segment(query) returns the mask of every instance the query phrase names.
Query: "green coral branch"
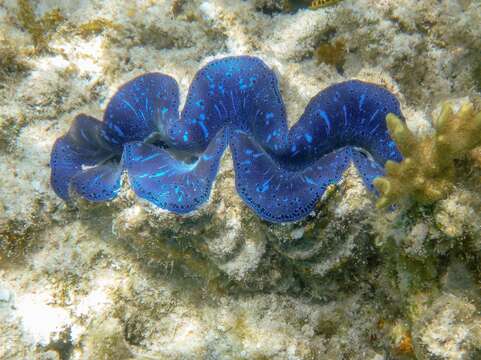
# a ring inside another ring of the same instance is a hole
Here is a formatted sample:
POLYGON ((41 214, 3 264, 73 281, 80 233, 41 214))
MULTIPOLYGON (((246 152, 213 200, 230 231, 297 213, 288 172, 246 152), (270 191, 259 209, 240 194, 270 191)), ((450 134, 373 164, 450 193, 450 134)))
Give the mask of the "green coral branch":
POLYGON ((453 187, 455 179, 455 164, 454 160, 462 158, 475 148, 481 145, 481 112, 475 112, 473 103, 465 103, 456 114, 449 103, 445 103, 438 118, 434 120, 435 135, 417 139, 404 122, 393 114, 388 114, 386 121, 390 135, 395 141, 404 159, 399 163, 392 161, 387 161, 385 165, 386 175, 375 179, 374 184, 381 195, 376 207, 382 208, 398 202, 403 198, 410 197, 420 203, 432 203, 445 197, 453 187))

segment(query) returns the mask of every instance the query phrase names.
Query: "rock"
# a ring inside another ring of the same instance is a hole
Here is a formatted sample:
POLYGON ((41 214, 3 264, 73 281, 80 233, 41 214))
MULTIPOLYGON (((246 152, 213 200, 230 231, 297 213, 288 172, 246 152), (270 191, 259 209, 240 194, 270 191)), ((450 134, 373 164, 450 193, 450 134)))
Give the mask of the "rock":
POLYGON ((442 294, 427 310, 423 316, 415 323, 413 335, 414 340, 415 352, 419 359, 442 360, 446 359, 469 360, 478 358, 481 354, 481 316, 475 305, 469 302, 464 299, 451 294, 442 294))

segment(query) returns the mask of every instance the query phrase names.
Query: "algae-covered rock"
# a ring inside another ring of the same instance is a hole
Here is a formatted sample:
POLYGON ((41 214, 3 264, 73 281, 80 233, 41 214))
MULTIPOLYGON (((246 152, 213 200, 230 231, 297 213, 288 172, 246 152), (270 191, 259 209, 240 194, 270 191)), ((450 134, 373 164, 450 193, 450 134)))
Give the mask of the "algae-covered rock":
POLYGON ((265 224, 246 207, 235 193, 235 187, 231 170, 224 160, 223 169, 216 182, 210 201, 196 213, 182 216, 162 211, 135 198, 128 207, 119 212, 113 219, 113 231, 120 241, 144 259, 144 263, 157 267, 174 267, 181 271, 186 271, 190 276, 203 278, 216 287, 219 282, 234 281, 256 287, 272 286, 282 279, 280 266, 272 256, 266 254, 266 243, 265 224))
POLYGON ((444 294, 435 300, 433 304, 427 308, 425 314, 414 324, 414 341, 416 354, 419 359, 477 359, 481 354, 481 316, 475 305, 464 299, 451 294, 444 294))
MULTIPOLYGON (((331 188, 329 201, 323 201, 316 213, 304 221, 292 224, 269 224, 262 221, 244 205, 234 191, 235 187, 231 171, 223 172, 216 183, 211 201, 196 213, 188 216, 181 216, 159 210, 138 202, 120 212, 113 221, 113 230, 120 240, 144 259, 144 263, 158 267, 170 262, 190 272, 191 276, 199 276, 213 283, 218 282, 233 281, 250 289, 275 287, 285 289, 296 286, 292 275, 302 278, 332 278, 348 280, 349 275, 343 271, 348 267, 357 274, 366 266, 373 251, 370 235, 371 227, 369 218, 373 211, 372 203, 361 180, 352 168, 346 175, 346 180, 338 190, 331 188), (226 191, 232 194, 225 196, 226 191)), ((329 286, 330 282, 324 280, 325 286, 329 286)))
POLYGON ((481 226, 480 219, 481 199, 477 193, 466 189, 456 191, 447 198, 436 205, 434 217, 438 228, 447 236, 451 238, 458 238, 467 236, 479 253, 480 247, 481 226))
POLYGON ((316 212, 305 220, 297 223, 276 225, 272 224, 267 227, 267 232, 270 242, 276 251, 289 259, 294 264, 301 277, 322 279, 322 283, 327 289, 317 291, 325 295, 332 281, 336 279, 342 279, 342 282, 349 282, 350 271, 354 271, 357 275, 361 273, 374 249, 370 237, 371 227, 369 219, 373 212, 373 207, 366 190, 353 167, 346 173, 344 182, 340 185, 339 189, 331 188, 325 200, 320 203, 316 212))
POLYGON ((119 321, 114 318, 105 318, 97 320, 91 324, 84 340, 84 349, 82 359, 123 360, 127 360, 135 358, 125 342, 122 328, 119 321))

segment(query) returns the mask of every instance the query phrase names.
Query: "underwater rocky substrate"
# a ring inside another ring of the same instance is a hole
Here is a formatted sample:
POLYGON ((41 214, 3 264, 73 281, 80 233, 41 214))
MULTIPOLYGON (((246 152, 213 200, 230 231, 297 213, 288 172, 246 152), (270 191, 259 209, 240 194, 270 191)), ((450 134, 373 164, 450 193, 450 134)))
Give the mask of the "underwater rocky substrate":
MULTIPOLYGON (((185 217, 156 211, 154 207, 132 201, 128 207, 124 195, 120 195, 119 203, 124 209, 112 213, 112 227, 115 241, 134 257, 146 273, 174 282, 178 292, 200 297, 197 301, 215 304, 226 295, 239 297, 275 294, 325 306, 355 297, 363 304, 376 303, 375 321, 377 325, 365 334, 365 340, 377 351, 397 359, 430 359, 433 351, 442 351, 443 345, 429 336, 440 336, 442 319, 438 321, 435 314, 439 314, 463 329, 469 329, 481 319, 476 309, 479 305, 479 288, 475 285, 479 279, 479 227, 466 228, 455 234, 452 229, 440 227, 436 220, 453 210, 449 202, 469 194, 456 193, 440 204, 425 207, 413 206, 385 213, 374 209, 373 200, 352 168, 345 180, 336 188, 331 188, 328 195, 306 221, 284 225, 272 224, 261 220, 236 198, 221 196, 222 189, 233 179, 223 171, 212 193, 213 200, 196 215, 185 217)), ((445 335, 444 341, 456 338, 460 343, 459 351, 474 359, 479 352, 480 337, 476 331, 468 331, 465 337, 459 333, 445 335)), ((336 309, 339 313, 332 318, 326 317, 317 330, 322 336, 335 337, 344 331, 350 317, 336 309)), ((118 314, 128 342, 134 348, 142 343, 142 336, 137 329, 135 314, 125 315, 118 314)), ((472 202, 472 209, 477 209, 479 201, 472 202)), ((91 209, 89 204, 85 217, 91 209)))

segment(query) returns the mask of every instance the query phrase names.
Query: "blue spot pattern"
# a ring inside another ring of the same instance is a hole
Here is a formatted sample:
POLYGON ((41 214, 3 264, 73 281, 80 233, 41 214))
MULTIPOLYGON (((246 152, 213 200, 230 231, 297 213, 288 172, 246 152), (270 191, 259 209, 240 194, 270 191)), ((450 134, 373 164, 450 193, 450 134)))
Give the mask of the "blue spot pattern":
POLYGON ((351 162, 357 167, 367 187, 373 191, 372 179, 383 174, 383 165, 388 160, 401 160, 401 155, 388 133, 384 117, 390 112, 402 118, 398 101, 389 91, 377 85, 354 80, 332 85, 313 97, 298 122, 290 130, 287 124, 285 107, 280 93, 276 76, 259 58, 247 56, 239 56, 214 60, 198 71, 189 89, 184 107, 179 117, 179 92, 177 83, 172 77, 158 73, 147 73, 132 80, 121 87, 108 104, 102 122, 86 115, 78 115, 67 134, 57 139, 51 154, 51 183, 56 193, 65 200, 69 200, 71 190, 90 201, 105 201, 114 198, 119 190, 122 171, 126 171, 131 185, 136 194, 162 208, 177 213, 187 213, 198 208, 208 200, 224 149, 229 145, 233 156, 237 192, 246 204, 263 219, 272 222, 287 222, 300 220, 309 214, 328 186, 337 183, 351 162))

